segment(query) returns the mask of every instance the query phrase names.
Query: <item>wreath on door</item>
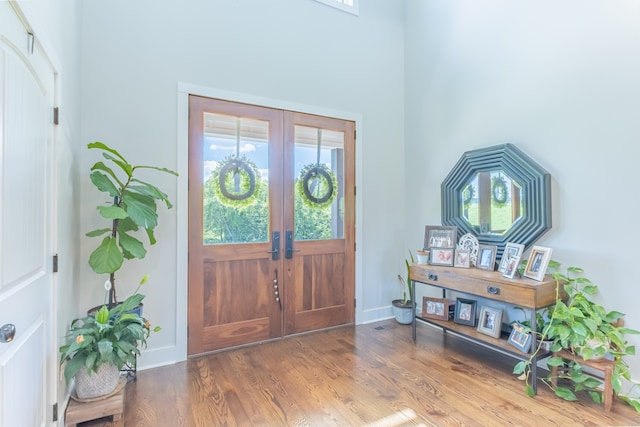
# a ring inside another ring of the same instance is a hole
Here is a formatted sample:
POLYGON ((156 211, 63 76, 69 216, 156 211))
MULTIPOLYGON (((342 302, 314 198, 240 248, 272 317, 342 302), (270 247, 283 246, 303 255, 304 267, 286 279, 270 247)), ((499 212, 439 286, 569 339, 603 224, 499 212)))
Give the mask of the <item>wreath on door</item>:
POLYGON ((301 171, 298 179, 296 183, 296 191, 299 196, 305 205, 311 208, 321 209, 331 205, 336 196, 338 187, 337 181, 334 172, 328 167, 320 162, 321 153, 322 129, 317 129, 317 145, 316 162, 305 165, 301 171))
POLYGON ((235 155, 230 155, 221 161, 213 171, 213 186, 215 194, 221 204, 228 207, 237 208, 252 206, 256 201, 259 194, 262 183, 259 170, 255 164, 245 156, 238 157, 235 155))
POLYGON ((497 176, 492 179, 492 185, 491 189, 492 199, 492 203, 495 207, 500 208, 506 205, 508 196, 508 192, 506 180, 501 176, 497 176))
POLYGON ((469 205, 473 199, 474 195, 474 187, 470 184, 468 184, 463 190, 462 192, 463 204, 465 207, 469 205))
POLYGON ((337 190, 337 181, 335 175, 332 170, 323 164, 313 163, 306 165, 301 171, 296 184, 297 193, 308 207, 321 209, 331 205, 336 196, 337 190))

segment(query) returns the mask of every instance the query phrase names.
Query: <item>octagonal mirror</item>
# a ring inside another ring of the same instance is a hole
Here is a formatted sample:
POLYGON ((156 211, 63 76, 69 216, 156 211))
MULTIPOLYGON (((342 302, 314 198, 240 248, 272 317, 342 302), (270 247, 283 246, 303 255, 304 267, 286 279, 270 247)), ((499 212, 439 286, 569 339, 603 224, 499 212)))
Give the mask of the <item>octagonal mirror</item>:
POLYGON ((459 237, 467 233, 473 233, 481 244, 497 245, 499 257, 508 241, 529 246, 551 228, 550 175, 538 164, 511 143, 465 152, 442 184, 442 211, 443 225, 458 226, 459 237))

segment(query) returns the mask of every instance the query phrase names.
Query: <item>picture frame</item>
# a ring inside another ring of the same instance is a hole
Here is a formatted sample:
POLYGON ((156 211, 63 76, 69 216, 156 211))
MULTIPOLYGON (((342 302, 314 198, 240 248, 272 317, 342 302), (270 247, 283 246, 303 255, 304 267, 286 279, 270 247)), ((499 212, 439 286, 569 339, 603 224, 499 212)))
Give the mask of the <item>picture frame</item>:
POLYGON ((455 249, 454 267, 469 268, 471 264, 471 252, 466 249, 455 249))
POLYGON ((511 279, 513 279, 515 275, 518 270, 518 266, 520 262, 520 256, 509 256, 509 257, 506 263, 506 267, 503 273, 503 277, 511 279))
POLYGON ((427 250, 431 248, 455 248, 457 243, 457 226, 432 226, 429 225, 425 226, 424 249, 427 250))
POLYGON ((455 248, 430 248, 430 264, 433 265, 454 266, 454 256, 455 248))
POLYGON ((449 312, 455 310, 455 301, 449 299, 441 298, 423 297, 422 317, 432 319, 447 321, 449 320, 449 312))
POLYGON ((498 269, 499 271, 504 273, 506 268, 509 257, 521 257, 524 251, 525 245, 509 242, 507 242, 504 249, 498 269))
POLYGON ((532 342, 532 337, 530 332, 525 332, 525 326, 518 322, 512 323, 512 329, 508 339, 508 343, 512 345, 524 353, 528 353, 530 349, 532 342))
POLYGON ((552 253, 552 248, 539 246, 535 246, 532 248, 523 276, 539 281, 543 281, 552 253))
POLYGON ((481 306, 477 329, 479 332, 496 338, 500 337, 501 332, 502 320, 502 310, 494 308, 487 306, 481 306))
POLYGON ((458 297, 456 300, 456 304, 454 318, 454 322, 460 324, 470 326, 475 326, 477 301, 458 297))
POLYGON ((489 271, 493 271, 495 266, 495 262, 497 250, 497 246, 493 245, 479 245, 477 260, 476 265, 477 268, 489 271))

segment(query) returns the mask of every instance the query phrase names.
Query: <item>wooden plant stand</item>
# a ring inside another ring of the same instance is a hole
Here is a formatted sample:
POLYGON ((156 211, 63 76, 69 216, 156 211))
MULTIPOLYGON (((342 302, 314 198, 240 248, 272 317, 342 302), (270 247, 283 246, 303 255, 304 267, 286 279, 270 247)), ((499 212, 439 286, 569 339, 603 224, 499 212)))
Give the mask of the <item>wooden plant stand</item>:
MULTIPOLYGON (((613 401, 613 391, 611 379, 615 361, 606 359, 594 360, 585 360, 566 350, 563 350, 553 353, 553 357, 560 357, 563 359, 573 361, 581 365, 589 367, 602 373, 603 378, 604 390, 603 394, 604 406, 605 411, 610 412, 613 401)), ((559 368, 556 366, 551 366, 551 381, 554 387, 557 386, 557 381, 559 368)))
POLYGON ((122 418, 124 411, 124 394, 125 390, 123 386, 118 392, 104 399, 90 402, 81 402, 71 399, 66 410, 65 421, 65 426, 70 427, 76 427, 78 423, 89 421, 109 416, 112 416, 113 421, 117 421, 122 418))

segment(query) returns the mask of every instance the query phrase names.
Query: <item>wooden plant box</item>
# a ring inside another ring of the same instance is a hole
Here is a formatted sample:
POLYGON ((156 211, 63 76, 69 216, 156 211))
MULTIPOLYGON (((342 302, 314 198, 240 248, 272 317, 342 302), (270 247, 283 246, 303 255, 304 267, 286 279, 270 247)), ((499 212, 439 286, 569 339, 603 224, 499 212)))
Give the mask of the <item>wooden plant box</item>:
POLYGON ((89 421, 109 416, 112 416, 113 421, 117 421, 122 418, 124 411, 124 388, 121 388, 118 392, 104 399, 90 402, 81 402, 71 399, 66 410, 65 421, 65 426, 70 427, 76 427, 78 423, 89 421))

